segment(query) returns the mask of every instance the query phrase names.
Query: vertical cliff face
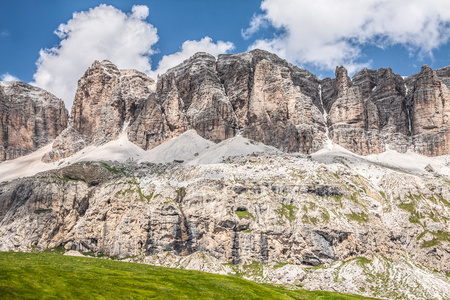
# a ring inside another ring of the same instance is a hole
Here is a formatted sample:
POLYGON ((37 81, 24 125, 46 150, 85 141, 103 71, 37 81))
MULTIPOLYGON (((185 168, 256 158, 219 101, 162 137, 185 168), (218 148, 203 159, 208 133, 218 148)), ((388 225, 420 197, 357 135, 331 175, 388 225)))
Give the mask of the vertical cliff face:
POLYGON ((241 133, 246 137, 292 152, 297 151, 307 153, 320 149, 324 139, 325 125, 320 110, 319 81, 313 74, 289 64, 275 55, 264 51, 255 50, 248 53, 225 55, 220 55, 218 59, 206 53, 199 53, 169 71, 158 78, 156 93, 143 104, 139 114, 129 130, 130 140, 145 149, 150 149, 166 139, 179 135, 189 129, 195 129, 203 138, 218 142, 241 133))
POLYGON ((235 136, 237 124, 236 116, 217 75, 216 68, 216 61, 214 56, 204 53, 198 53, 192 57, 159 77, 155 97, 148 99, 131 130, 130 136, 132 141, 145 149, 151 149, 165 139, 177 136, 189 129, 194 129, 204 138, 217 142, 235 136), (162 126, 152 129, 151 125, 161 121, 162 126))
POLYGON ((54 149, 44 157, 44 161, 51 161, 66 157, 92 144, 100 144, 117 138, 125 125, 129 125, 127 131, 129 140, 146 150, 154 147, 166 140, 177 136, 190 129, 195 129, 200 136, 215 142, 219 142, 241 133, 246 137, 291 152, 311 153, 321 148, 325 135, 325 123, 322 116, 319 91, 319 81, 313 74, 292 65, 272 54, 261 50, 255 50, 248 53, 229 55, 221 55, 218 60, 213 56, 206 53, 199 53, 158 77, 157 85, 147 76, 136 71, 129 71, 120 70, 109 61, 95 62, 80 80, 73 107, 69 126, 54 143, 54 149))
POLYGON ((450 153, 450 130, 449 126, 450 108, 450 93, 447 85, 449 78, 446 68, 435 71, 427 66, 423 66, 420 73, 408 78, 407 83, 410 89, 409 99, 411 104, 411 112, 412 116, 411 121, 414 145, 414 150, 425 155, 438 155, 450 153))
POLYGON ((0 82, 0 161, 12 159, 25 155, 53 141, 67 126, 68 113, 64 106, 64 103, 53 95, 41 89, 22 82, 0 82))
POLYGON ((198 53, 158 77, 157 83, 142 73, 131 70, 120 70, 109 61, 95 62, 80 80, 73 107, 69 127, 55 141, 53 150, 45 156, 44 161, 50 161, 69 156, 89 145, 98 145, 117 138, 126 127, 129 140, 147 150, 190 129, 194 129, 204 138, 217 143, 241 133, 244 137, 290 152, 312 153, 322 148, 328 136, 333 142, 359 154, 381 153, 389 148, 404 152, 411 150, 427 155, 438 155, 450 152, 448 119, 450 114, 449 101, 450 68, 444 68, 436 71, 424 66, 419 74, 405 78, 393 73, 390 68, 375 70, 364 69, 350 78, 345 67, 337 67, 335 79, 328 78, 321 80, 306 70, 297 67, 266 51, 255 50, 245 53, 219 55, 218 59, 206 53, 198 53))
POLYGON ((238 119, 240 129, 245 137, 271 145, 286 151, 309 153, 320 149, 325 138, 325 125, 320 108, 319 81, 316 76, 303 69, 294 66, 279 58, 275 55, 262 50, 254 50, 248 53, 227 55, 220 55, 217 62, 217 70, 238 119))
POLYGON ((46 154, 42 160, 47 161, 57 160, 71 155, 89 145, 93 144, 97 145, 116 139, 130 122, 135 119, 136 110, 141 104, 146 99, 153 93, 154 81, 143 73, 133 70, 120 70, 110 62, 105 60, 101 62, 95 61, 79 81, 73 105, 68 128, 55 140, 52 151, 46 154))
POLYGON ((365 69, 355 74, 351 80, 343 67, 336 68, 336 79, 324 79, 321 83, 323 97, 324 109, 329 113, 328 122, 331 139, 336 143, 356 153, 364 155, 383 152, 387 147, 403 152, 410 150, 427 155, 441 155, 449 152, 449 134, 448 119, 450 115, 449 106, 450 95, 448 88, 450 81, 448 68, 435 71, 425 65, 420 73, 404 79, 389 69, 369 70, 365 69))

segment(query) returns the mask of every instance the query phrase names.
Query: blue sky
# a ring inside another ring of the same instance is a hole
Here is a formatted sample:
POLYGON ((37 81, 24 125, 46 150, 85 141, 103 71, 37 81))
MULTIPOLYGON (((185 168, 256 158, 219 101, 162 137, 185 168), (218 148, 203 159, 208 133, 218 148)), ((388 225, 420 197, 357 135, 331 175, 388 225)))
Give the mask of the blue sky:
POLYGON ((353 0, 338 1, 330 0, 232 0, 222 1, 200 0, 158 0, 136 1, 59 0, 45 1, 30 0, 12 1, 1 0, 0 21, 0 75, 5 79, 17 78, 26 82, 30 82, 47 89, 65 100, 70 108, 77 80, 94 60, 110 59, 121 68, 137 68, 153 77, 187 58, 197 51, 206 51, 216 55, 223 52, 232 53, 244 52, 254 48, 262 48, 273 52, 299 66, 306 68, 320 77, 334 77, 334 66, 343 64, 352 73, 364 67, 376 69, 389 66, 399 75, 409 75, 419 72, 422 65, 427 64, 433 68, 439 68, 450 64, 450 0, 369 0, 365 1, 353 0), (85 12, 75 16, 74 12, 85 12))

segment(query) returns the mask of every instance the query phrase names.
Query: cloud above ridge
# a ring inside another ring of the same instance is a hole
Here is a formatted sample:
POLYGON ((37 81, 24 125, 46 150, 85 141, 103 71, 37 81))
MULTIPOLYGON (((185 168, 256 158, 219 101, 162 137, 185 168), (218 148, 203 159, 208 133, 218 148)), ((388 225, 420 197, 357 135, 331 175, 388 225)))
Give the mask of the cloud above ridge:
POLYGON ((188 40, 183 43, 179 52, 163 56, 156 70, 151 70, 151 56, 157 52, 154 48, 159 39, 156 28, 145 20, 149 14, 148 6, 141 5, 133 6, 131 13, 127 14, 112 6, 103 4, 86 11, 74 13, 72 17, 67 23, 61 24, 54 33, 61 39, 58 45, 52 48, 41 50, 37 64, 37 70, 33 76, 34 80, 33 84, 45 89, 63 99, 67 108, 71 108, 77 85, 78 80, 95 60, 100 60, 108 59, 121 69, 136 69, 149 75, 156 79, 156 75, 164 73, 168 69, 177 65, 197 52, 207 52, 215 56, 222 53, 226 53, 234 48, 233 43, 221 41, 214 42, 210 37, 205 37, 199 40, 188 40))
POLYGON ((34 84, 51 92, 65 101, 66 107, 70 108, 76 91, 78 79, 82 76, 88 67, 96 60, 108 59, 115 63, 119 68, 133 68, 145 72, 151 72, 151 67, 149 57, 154 53, 153 46, 158 40, 157 29, 145 21, 150 12, 147 6, 133 6, 131 13, 127 14, 112 6, 106 5, 100 5, 87 11, 74 13, 72 18, 66 23, 59 26, 55 33, 61 40, 58 46, 48 49, 42 49, 37 64, 37 70, 34 75, 34 84))
POLYGON ((394 45, 402 45, 410 51, 411 55, 432 56, 432 52, 440 46, 448 42, 450 37, 450 2, 445 0, 369 0, 365 1, 353 0, 336 1, 332 0, 318 0, 314 1, 300 0, 263 0, 260 7, 265 13, 253 17, 248 29, 243 31, 243 37, 247 38, 268 23, 281 32, 272 38, 256 40, 249 48, 261 48, 275 53, 297 64, 310 64, 322 69, 333 70, 336 65, 346 65, 350 72, 370 64, 370 61, 363 61, 361 49, 366 45, 384 48, 394 45))
POLYGON ((19 81, 19 79, 13 75, 12 75, 8 73, 5 73, 0 76, 0 81, 19 81))
POLYGON ((206 52, 213 55, 217 57, 220 54, 227 53, 234 49, 234 44, 230 42, 219 41, 215 44, 211 38, 207 36, 198 41, 192 40, 188 40, 183 43, 180 51, 173 54, 163 56, 159 63, 157 68, 152 74, 155 79, 156 76, 165 72, 170 68, 175 66, 181 63, 193 55, 198 52, 206 52))

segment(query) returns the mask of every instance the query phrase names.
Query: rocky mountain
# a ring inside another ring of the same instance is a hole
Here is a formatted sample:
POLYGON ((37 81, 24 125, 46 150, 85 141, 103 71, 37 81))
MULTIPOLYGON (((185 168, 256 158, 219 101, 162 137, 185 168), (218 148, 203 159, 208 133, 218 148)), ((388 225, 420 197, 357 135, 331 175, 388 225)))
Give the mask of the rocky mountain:
MULTIPOLYGON (((444 275, 450 272, 449 198, 450 194, 448 156, 432 159, 412 154, 402 154, 392 151, 368 158, 358 156, 338 147, 334 151, 322 150, 309 156, 284 153, 241 137, 232 138, 214 146, 190 132, 190 144, 204 145, 188 151, 199 151, 186 162, 150 163, 138 152, 133 162, 85 161, 0 185, 0 251, 42 249, 62 246, 67 249, 113 256, 139 262, 197 269, 216 273, 241 274, 249 279, 287 284, 298 284, 310 289, 334 290, 392 299, 448 299, 450 289, 450 279, 444 275), (250 154, 244 155, 246 144, 254 150, 250 154)), ((171 141, 167 154, 186 149, 186 139, 183 135, 171 141)), ((108 151, 128 152, 128 148, 121 149, 118 144, 108 151)), ((108 157, 108 152, 102 152, 97 157, 108 157)))
POLYGON ((100 63, 96 60, 79 81, 69 121, 68 126, 54 142, 52 150, 44 156, 43 160, 47 162, 54 161, 67 157, 79 151, 92 144, 99 145, 118 138, 123 129, 134 119, 138 106, 151 95, 154 88, 154 81, 146 75, 135 70, 120 70, 110 62, 106 60, 100 63))
POLYGON ((320 149, 325 139, 325 121, 321 113, 319 83, 317 77, 305 70, 294 66, 272 54, 261 50, 255 50, 248 53, 232 55, 221 55, 217 60, 207 53, 199 53, 159 77, 156 86, 152 79, 141 73, 129 70, 125 71, 118 70, 110 61, 95 62, 80 80, 70 119, 69 126, 54 143, 53 150, 43 159, 48 162, 66 157, 92 144, 100 144, 117 138, 126 123, 129 140, 146 150, 153 148, 168 139, 175 137, 188 130, 194 129, 203 137, 216 143, 240 133, 244 136, 287 151, 309 153, 320 149))
POLYGON ((31 155, 0 163, 0 251, 25 251, 61 247, 93 255, 105 255, 132 261, 242 276, 249 279, 317 289, 347 292, 390 299, 450 299, 450 163, 448 134, 450 67, 434 70, 424 65, 420 73, 404 78, 387 69, 359 71, 351 79, 344 67, 336 67, 336 77, 322 79, 265 51, 254 50, 247 53, 221 55, 217 58, 205 53, 198 53, 154 80, 136 70, 120 70, 109 61, 94 62, 79 82, 70 118, 64 110, 50 94, 22 83, 0 84, 0 115, 3 149, 26 149, 4 157, 13 158, 42 147, 31 155), (20 140, 11 132, 22 133, 20 140), (58 116, 52 107, 60 107, 58 116))
POLYGON ((129 140, 146 151, 193 128, 203 137, 214 142, 219 142, 239 134, 247 138, 290 152, 312 153, 321 149, 328 140, 358 154, 380 153, 389 148, 402 152, 409 150, 426 155, 436 156, 449 153, 448 142, 448 109, 449 93, 447 84, 450 82, 448 68, 433 70, 425 65, 419 74, 405 78, 393 73, 390 68, 375 70, 363 69, 350 79, 344 66, 336 68, 336 78, 319 80, 316 76, 281 59, 275 55, 261 50, 254 50, 247 53, 219 55, 218 59, 206 53, 199 53, 159 77, 156 83, 144 74, 131 70, 119 70, 110 61, 95 62, 80 80, 67 130, 55 142, 52 151, 43 159, 48 162, 67 157, 89 145, 97 145, 116 139, 126 126, 129 140))
POLYGON ((55 96, 41 89, 22 82, 0 82, 0 161, 13 159, 30 153, 46 145, 55 139, 67 126, 68 113, 64 106, 63 102, 55 96))
POLYGON ((448 68, 444 68, 436 71, 424 65, 420 73, 404 79, 400 76, 393 73, 391 69, 368 70, 364 69, 353 76, 351 81, 343 67, 336 68, 336 78, 323 80, 324 107, 329 115, 328 122, 331 140, 336 143, 356 153, 365 155, 384 152, 387 147, 403 152, 409 150, 426 155, 435 156, 449 153, 448 142, 449 129, 447 120, 449 116, 448 106, 449 101, 448 68))

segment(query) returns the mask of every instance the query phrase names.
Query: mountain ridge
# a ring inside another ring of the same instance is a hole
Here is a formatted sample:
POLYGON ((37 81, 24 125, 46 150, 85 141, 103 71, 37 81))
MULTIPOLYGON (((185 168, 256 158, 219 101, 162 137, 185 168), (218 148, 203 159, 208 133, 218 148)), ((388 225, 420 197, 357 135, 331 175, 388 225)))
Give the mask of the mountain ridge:
MULTIPOLYGON (((344 67, 336 67, 336 78, 319 79, 314 74, 293 65, 271 53, 261 50, 253 50, 245 53, 219 55, 217 59, 212 55, 200 52, 159 76, 156 82, 145 74, 134 70, 120 70, 108 60, 94 62, 80 80, 70 116, 59 116, 65 129, 49 136, 48 141, 55 139, 53 150, 45 155, 44 162, 56 161, 71 155, 89 145, 98 145, 117 138, 127 123, 128 139, 143 149, 148 150, 190 129, 194 129, 203 137, 216 143, 241 133, 245 137, 289 152, 314 153, 331 141, 359 154, 365 155, 384 152, 387 146, 403 153, 409 150, 430 156, 450 153, 449 139, 450 67, 434 70, 424 65, 419 73, 404 78, 392 72, 390 68, 374 70, 364 69, 358 72, 350 80, 344 67)), ((27 149, 23 154, 43 146, 39 144, 32 147, 24 145, 18 146, 27 149)), ((3 140, 1 147, 12 147, 3 140)), ((3 132, 8 125, 2 121, 3 132)), ((17 153, 10 158, 21 156, 17 153)))

